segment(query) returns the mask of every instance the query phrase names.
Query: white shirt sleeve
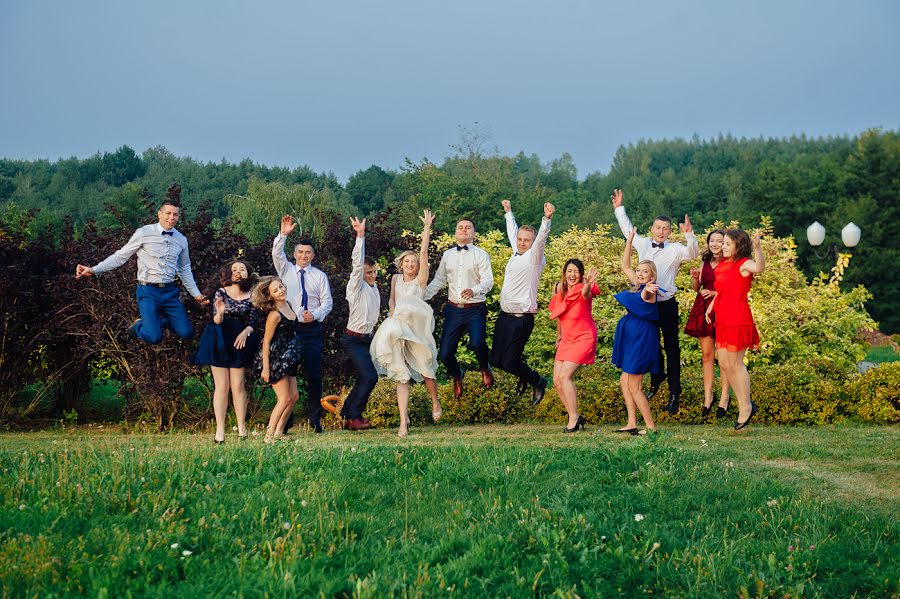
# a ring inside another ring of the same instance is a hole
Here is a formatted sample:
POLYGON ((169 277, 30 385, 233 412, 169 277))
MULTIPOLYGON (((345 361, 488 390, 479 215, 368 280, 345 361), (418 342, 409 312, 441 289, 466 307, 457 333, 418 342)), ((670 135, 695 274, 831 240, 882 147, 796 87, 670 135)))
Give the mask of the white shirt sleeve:
POLYGON ((364 283, 363 279, 365 248, 364 238, 356 237, 352 254, 352 270, 347 284, 346 293, 347 300, 351 302, 357 298, 360 287, 364 283))
POLYGON ((273 264, 280 278, 284 278, 289 273, 292 266, 287 257, 284 251, 285 242, 287 238, 279 234, 274 239, 272 252, 273 264))
POLYGON ((685 233, 687 245, 683 253, 682 261, 687 261, 695 259, 699 254, 698 240, 693 232, 685 233))
POLYGON ((121 248, 92 268, 95 274, 100 274, 117 268, 123 265, 140 249, 143 239, 142 231, 139 227, 133 234, 127 243, 121 248))
POLYGON ((434 277, 425 289, 425 301, 432 299, 447 283, 446 265, 447 253, 445 251, 440 261, 434 277))
POLYGON ((514 253, 516 252, 517 248, 516 242, 517 238, 518 226, 512 211, 510 211, 505 213, 506 229, 509 241, 514 253))
POLYGON ((473 294, 486 296, 493 287, 494 282, 491 264, 489 255, 486 251, 482 250, 479 254, 476 265, 479 276, 479 283, 472 287, 473 294))
POLYGON ((202 294, 196 284, 192 272, 188 246, 186 239, 185 246, 177 257, 176 268, 178 275, 188 292, 194 297, 202 296, 202 294))
POLYGON ((333 308, 333 300, 330 288, 330 285, 326 275, 322 273, 319 285, 320 306, 311 312, 316 320, 321 322, 326 318, 333 308))
POLYGON ((551 224, 551 220, 545 217, 542 217, 542 221, 535 240, 529 251, 530 252, 529 261, 532 264, 536 264, 540 263, 546 245, 548 240, 551 224))

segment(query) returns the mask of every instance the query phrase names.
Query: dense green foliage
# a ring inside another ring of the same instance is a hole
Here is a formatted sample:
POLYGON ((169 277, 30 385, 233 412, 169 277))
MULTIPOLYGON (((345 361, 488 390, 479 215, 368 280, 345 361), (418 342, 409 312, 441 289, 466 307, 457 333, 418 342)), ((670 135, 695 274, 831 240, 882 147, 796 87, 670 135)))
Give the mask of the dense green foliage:
POLYGON ((128 146, 81 160, 39 161, 0 160, 0 203, 42 209, 34 230, 47 222, 57 223, 66 215, 78 226, 92 218, 103 217, 105 204, 114 204, 138 223, 146 217, 140 195, 145 188, 157 193, 174 180, 182 184, 187 215, 192 218, 201 203, 209 200, 214 223, 234 215, 248 222, 235 228, 256 242, 262 226, 253 219, 254 207, 252 180, 283 186, 272 208, 286 197, 303 197, 321 209, 371 214, 394 205, 400 225, 418 229, 416 215, 423 206, 439 212, 437 227, 449 228, 458 216, 475 217, 481 231, 502 227, 502 214, 497 208, 501 199, 511 199, 525 221, 538 221, 543 201, 557 204, 557 231, 574 224, 585 227, 614 222, 608 198, 613 187, 623 187, 630 215, 638 226, 647 226, 655 214, 690 215, 702 229, 716 220, 754 222, 762 215, 770 215, 779 236, 793 235, 800 247, 798 264, 809 276, 831 267, 834 258, 818 259, 805 242, 805 228, 816 219, 829 229, 825 244, 839 243, 839 230, 850 220, 862 227, 863 235, 844 285, 864 284, 874 297, 869 310, 887 333, 900 331, 900 290, 897 276, 884 273, 884 266, 900 262, 900 247, 890 226, 900 219, 900 134, 872 130, 853 138, 737 139, 646 141, 620 148, 607 173, 591 173, 581 180, 568 154, 544 164, 536 155, 486 155, 477 140, 465 139, 442 164, 409 161, 394 173, 375 166, 355 173, 343 187, 332 174, 318 174, 305 167, 292 169, 259 165, 251 161, 208 163, 177 157, 160 147, 149 149, 139 156, 128 146))
POLYGON ((606 433, 562 435, 557 427, 441 427, 412 428, 412 436, 400 442, 391 431, 304 436, 272 447, 255 440, 214 447, 209 436, 88 434, 81 430, 0 437, 0 596, 300 596, 351 597, 510 596, 849 597, 888 596, 899 593, 897 500, 897 427, 755 428, 745 435, 714 427, 676 427, 655 441, 606 433))

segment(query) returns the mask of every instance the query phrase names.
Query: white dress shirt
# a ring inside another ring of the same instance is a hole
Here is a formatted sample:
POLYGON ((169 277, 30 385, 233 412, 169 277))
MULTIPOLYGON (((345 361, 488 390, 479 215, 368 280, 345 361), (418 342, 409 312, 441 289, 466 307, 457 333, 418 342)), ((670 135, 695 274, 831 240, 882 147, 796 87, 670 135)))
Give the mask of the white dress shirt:
POLYGON ((347 328, 353 332, 365 334, 372 334, 379 317, 380 309, 380 293, 375 285, 369 285, 364 278, 364 268, 365 248, 364 239, 357 236, 352 253, 352 269, 346 290, 346 298, 349 304, 349 314, 347 328))
MULTIPOLYGON (((284 251, 286 237, 279 235, 274 238, 272 254, 273 263, 279 276, 287 289, 287 299, 296 313, 302 315, 301 269, 289 261, 284 251)), ((326 274, 310 264, 304 268, 304 280, 308 301, 306 309, 312 313, 316 321, 323 321, 333 308, 333 302, 329 283, 326 274)))
POLYGON ((174 228, 169 231, 173 235, 163 235, 164 228, 158 223, 139 227, 126 244, 107 258, 91 269, 98 275, 122 266, 136 253, 137 257, 137 280, 150 283, 173 283, 177 274, 188 291, 194 297, 202 295, 196 284, 192 274, 187 239, 174 228))
POLYGON ((433 279, 426 288, 425 301, 429 300, 435 295, 446 285, 448 286, 448 298, 450 302, 461 304, 480 303, 485 302, 485 296, 493 287, 493 276, 489 254, 481 248, 470 243, 465 246, 469 250, 458 250, 459 246, 455 245, 443 253, 440 263, 433 279), (462 299, 461 294, 464 289, 471 289, 474 295, 471 299, 462 299))
POLYGON ((551 221, 544 216, 532 246, 522 254, 518 253, 516 243, 518 227, 512 211, 505 213, 507 234, 513 249, 513 255, 507 263, 500 293, 500 306, 502 311, 512 314, 527 313, 535 313, 537 309, 537 290, 541 276, 546 264, 544 249, 548 239, 551 221))
MULTIPOLYGON (((657 283, 660 288, 658 293, 662 301, 670 299, 676 294, 675 278, 682 263, 696 258, 699 252, 697 239, 693 232, 685 233, 687 246, 677 242, 664 241, 664 247, 651 247, 655 240, 636 234, 633 241, 633 246, 637 251, 639 260, 651 260, 655 263, 657 270, 657 283)), ((633 226, 625 211, 624 206, 620 206, 615 209, 615 214, 622 233, 627 238, 633 226)))

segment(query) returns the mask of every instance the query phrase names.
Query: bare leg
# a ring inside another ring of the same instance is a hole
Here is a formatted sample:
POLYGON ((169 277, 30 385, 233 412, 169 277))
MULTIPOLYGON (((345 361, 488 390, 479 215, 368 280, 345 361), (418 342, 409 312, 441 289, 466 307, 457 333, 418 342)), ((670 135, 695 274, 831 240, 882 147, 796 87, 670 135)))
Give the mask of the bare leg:
POLYGON ((266 433, 266 441, 270 443, 274 435, 281 436, 282 428, 278 425, 282 422, 282 417, 289 412, 290 400, 290 388, 289 379, 294 377, 284 377, 277 382, 271 385, 276 397, 276 404, 271 413, 266 433))
POLYGON ((655 424, 648 401, 642 391, 642 375, 636 375, 628 374, 628 386, 631 391, 632 397, 637 408, 640 412, 646 426, 649 430, 655 430, 655 424))
POLYGON ((400 415, 400 425, 397 436, 404 437, 408 434, 409 420, 408 412, 409 394, 410 387, 408 383, 397 383, 397 398, 400 415))
POLYGON ((749 374, 743 361, 744 355, 746 350, 742 350, 734 352, 720 349, 720 364, 723 357, 726 367, 726 373, 727 381, 733 390, 739 404, 738 422, 744 422, 750 415, 751 410, 750 395, 750 385, 749 374))
POLYGON ((288 402, 278 422, 277 429, 274 436, 280 437, 284 432, 286 424, 292 413, 295 405, 299 398, 299 394, 297 384, 296 376, 288 376, 282 379, 287 381, 288 402))
POLYGON ((216 367, 212 366, 211 369, 214 382, 214 387, 213 404, 216 423, 215 441, 224 441, 225 435, 225 427, 227 411, 228 395, 230 390, 229 373, 227 368, 216 367))
POLYGON ((435 379, 429 378, 425 378, 424 381, 425 386, 431 396, 433 407, 432 405, 433 419, 436 421, 442 416, 442 407, 438 398, 438 387, 435 379))
POLYGON ((631 429, 636 428, 636 406, 631 394, 631 390, 628 385, 628 374, 623 372, 620 376, 620 386, 622 391, 627 413, 627 420, 626 424, 622 429, 631 429))
POLYGON ((246 426, 247 398, 247 394, 245 385, 244 368, 231 368, 229 372, 231 392, 236 418, 239 436, 243 437, 247 435, 246 426))
POLYGON ((713 337, 701 337, 699 339, 702 355, 702 368, 704 384, 704 407, 708 408, 711 407, 713 400, 713 392, 715 380, 715 349, 713 337))
POLYGON ((577 389, 574 383, 573 378, 574 374, 580 366, 580 364, 566 361, 557 361, 554 370, 554 385, 564 404, 568 413, 568 423, 567 428, 572 428, 577 424, 579 416, 577 398, 577 389))

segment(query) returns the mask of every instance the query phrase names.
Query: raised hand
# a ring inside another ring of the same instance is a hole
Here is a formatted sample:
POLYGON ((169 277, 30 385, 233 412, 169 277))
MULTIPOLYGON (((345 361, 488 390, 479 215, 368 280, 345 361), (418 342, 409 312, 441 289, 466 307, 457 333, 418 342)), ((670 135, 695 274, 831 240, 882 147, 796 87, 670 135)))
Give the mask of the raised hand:
POLYGON ((636 234, 637 229, 636 227, 632 227, 627 237, 627 242, 629 242, 633 243, 633 240, 636 234))
POLYGON ((427 209, 423 211, 423 215, 419 217, 423 223, 424 227, 430 229, 431 225, 432 225, 436 215, 427 209))
POLYGON ((511 210, 511 204, 509 200, 504 200, 501 201, 501 203, 505 213, 509 213, 511 210))
POLYGON ((612 203, 615 209, 623 205, 623 194, 621 189, 617 188, 613 190, 611 197, 612 203))
POLYGON ((679 225, 680 229, 683 233, 692 233, 693 231, 691 223, 688 214, 685 214, 685 221, 679 225))
POLYGON ((762 236, 763 236, 763 230, 761 229, 756 229, 753 236, 752 240, 753 244, 758 246, 760 244, 762 236))
POLYGON ((224 299, 221 295, 217 295, 215 299, 214 306, 216 316, 217 315, 224 315, 225 309, 225 303, 224 299))
POLYGON ((286 237, 296 229, 298 225, 290 215, 284 215, 281 220, 280 231, 281 236, 286 237))
POLYGON ((353 230, 357 233, 357 237, 362 238, 365 236, 366 219, 362 219, 361 221, 355 217, 351 217, 350 220, 353 230))
POLYGON ((551 219, 555 211, 555 206, 551 203, 548 202, 544 204, 544 215, 547 219, 551 219))
POLYGON ((659 289, 659 285, 657 283, 653 282, 654 283, 649 283, 645 285, 645 290, 646 290, 651 293, 657 293, 659 289))
POLYGON ((89 277, 94 276, 94 272, 92 268, 80 264, 76 266, 75 278, 77 279, 83 277, 89 277))
POLYGON ((598 276, 598 272, 596 268, 591 267, 585 275, 584 278, 584 282, 585 286, 590 287, 594 285, 598 276))
POLYGON ((698 268, 691 268, 689 272, 691 277, 696 280, 700 280, 701 270, 698 268))

